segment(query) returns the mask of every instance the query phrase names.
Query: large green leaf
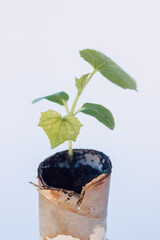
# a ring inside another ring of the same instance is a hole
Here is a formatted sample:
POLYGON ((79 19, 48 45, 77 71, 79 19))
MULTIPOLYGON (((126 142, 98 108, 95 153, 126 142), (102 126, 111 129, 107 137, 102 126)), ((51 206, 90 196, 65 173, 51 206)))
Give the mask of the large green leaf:
POLYGON ((121 68, 114 62, 109 58, 102 53, 92 49, 86 49, 79 52, 82 58, 89 63, 105 77, 115 84, 125 89, 132 89, 136 90, 136 84, 135 80, 131 77, 121 68))
POLYGON ((76 139, 79 133, 79 131, 82 125, 76 117, 72 115, 69 115, 69 114, 64 117, 62 117, 59 113, 55 111, 50 110, 42 113, 41 112, 41 116, 40 121, 38 125, 41 126, 47 135, 49 139, 51 144, 51 148, 54 148, 59 145, 68 140, 76 141, 76 139))
POLYGON ((87 79, 89 75, 90 74, 84 74, 86 75, 82 75, 81 78, 77 79, 79 78, 75 78, 75 80, 76 84, 75 84, 77 88, 79 93, 81 93, 87 84, 87 79))
POLYGON ((112 114, 108 109, 101 105, 97 104, 89 103, 85 103, 80 110, 80 112, 82 112, 95 118, 103 124, 112 130, 114 129, 115 125, 114 119, 112 114))
POLYGON ((64 103, 68 101, 69 97, 67 93, 62 91, 63 92, 60 92, 50 95, 43 97, 41 97, 36 99, 32 102, 33 104, 38 102, 44 99, 60 104, 60 105, 64 105, 64 103))

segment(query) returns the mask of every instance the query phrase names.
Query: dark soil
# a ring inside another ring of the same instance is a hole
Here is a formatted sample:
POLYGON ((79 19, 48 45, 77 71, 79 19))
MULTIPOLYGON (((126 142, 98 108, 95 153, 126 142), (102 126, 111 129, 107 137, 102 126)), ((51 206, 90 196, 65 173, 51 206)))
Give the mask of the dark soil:
POLYGON ((59 152, 52 156, 46 159, 39 165, 38 172, 38 176, 41 181, 43 186, 46 187, 60 188, 66 190, 70 190, 80 194, 82 190, 83 186, 84 186, 98 176, 103 173, 107 173, 107 177, 111 173, 112 165, 108 156, 107 156, 101 152, 95 150, 81 149, 74 149, 74 157, 72 161, 72 165, 69 164, 68 151, 59 152), (94 158, 95 154, 98 157, 99 161, 98 165, 99 169, 97 167, 97 162, 94 158), (91 155, 90 161, 87 160, 87 154, 91 155), (92 158, 93 155, 93 160, 92 158))
POLYGON ((63 167, 64 168, 59 167, 44 169, 43 174, 43 178, 48 186, 52 187, 61 188, 68 190, 74 191, 78 193, 81 193, 82 187, 83 186, 101 174, 100 170, 94 169, 90 166, 86 165, 87 166, 82 165, 77 168, 72 167, 72 169, 63 167))

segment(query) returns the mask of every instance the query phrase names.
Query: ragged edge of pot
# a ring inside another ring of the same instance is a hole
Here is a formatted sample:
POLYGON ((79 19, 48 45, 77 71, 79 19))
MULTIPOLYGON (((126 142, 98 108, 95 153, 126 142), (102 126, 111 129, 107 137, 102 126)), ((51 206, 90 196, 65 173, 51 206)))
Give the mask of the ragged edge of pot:
MULTIPOLYGON (((66 210, 74 212, 81 215, 93 218, 105 218, 106 214, 105 210, 107 206, 110 181, 110 175, 112 167, 110 160, 106 155, 101 152, 94 150, 78 149, 74 149, 74 153, 79 154, 76 160, 82 164, 87 164, 101 170, 101 174, 85 185, 82 189, 81 193, 79 194, 73 191, 57 188, 49 187, 44 181, 42 177, 42 166, 43 166, 53 159, 57 161, 60 161, 62 155, 67 155, 67 151, 60 152, 44 160, 39 166, 38 171, 38 175, 39 185, 33 184, 40 193, 53 203, 57 204, 61 207, 66 209, 66 210)), ((65 160, 63 159, 63 164, 66 164, 65 160)))
MULTIPOLYGON (((105 227, 101 226, 96 226, 93 230, 93 231, 90 235, 88 240, 105 240, 106 230, 105 232, 105 227)), ((46 238, 42 238, 42 236, 40 240, 81 240, 83 239, 73 237, 70 235, 58 234, 56 237, 52 238, 51 238, 47 236, 46 238)))

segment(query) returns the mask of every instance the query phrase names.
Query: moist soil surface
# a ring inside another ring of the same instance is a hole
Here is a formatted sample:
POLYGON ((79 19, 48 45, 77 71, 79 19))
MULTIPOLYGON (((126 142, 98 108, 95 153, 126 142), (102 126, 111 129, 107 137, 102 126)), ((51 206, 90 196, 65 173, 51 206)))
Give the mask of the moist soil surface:
POLYGON ((64 168, 60 167, 47 168, 43 170, 43 174, 42 175, 45 182, 48 186, 58 188, 62 188, 68 190, 74 191, 79 194, 80 194, 83 186, 88 183, 101 174, 101 173, 99 170, 95 169, 88 165, 81 165, 77 168, 73 167, 69 168, 63 167, 64 168))

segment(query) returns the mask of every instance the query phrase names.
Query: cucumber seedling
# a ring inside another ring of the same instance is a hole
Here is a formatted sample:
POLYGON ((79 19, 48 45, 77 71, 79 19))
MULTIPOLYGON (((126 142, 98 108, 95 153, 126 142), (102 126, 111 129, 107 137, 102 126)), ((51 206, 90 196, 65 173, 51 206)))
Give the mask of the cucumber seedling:
POLYGON ((91 73, 84 74, 79 78, 75 78, 75 84, 77 89, 77 93, 72 105, 70 109, 67 104, 69 96, 65 91, 60 92, 47 96, 35 99, 32 103, 36 103, 44 99, 48 100, 55 103, 62 105, 66 110, 66 114, 63 118, 62 115, 56 111, 51 110, 41 113, 41 117, 38 125, 42 127, 45 132, 50 140, 51 148, 54 148, 68 140, 68 152, 70 161, 73 159, 72 141, 76 141, 76 139, 82 126, 82 125, 76 116, 80 113, 83 113, 91 116, 95 118, 107 127, 113 131, 115 124, 113 116, 111 112, 105 107, 101 105, 92 103, 84 103, 80 109, 75 109, 80 96, 94 75, 98 72, 110 81, 124 89, 131 89, 136 90, 136 84, 135 80, 131 77, 121 68, 114 62, 109 58, 102 53, 92 49, 86 49, 81 51, 80 52, 80 56, 87 62, 92 65, 93 69, 91 73))

